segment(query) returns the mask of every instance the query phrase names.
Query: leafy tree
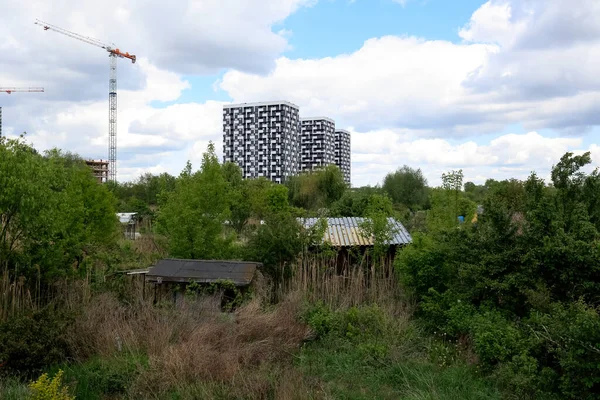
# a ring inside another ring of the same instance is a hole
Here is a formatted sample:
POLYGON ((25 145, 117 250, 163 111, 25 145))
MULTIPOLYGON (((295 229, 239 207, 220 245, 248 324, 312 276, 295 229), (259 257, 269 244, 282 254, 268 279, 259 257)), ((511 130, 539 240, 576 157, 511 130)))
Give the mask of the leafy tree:
POLYGON ((228 184, 217 158, 213 144, 209 142, 208 151, 204 154, 200 170, 193 173, 189 161, 176 182, 175 191, 165 194, 158 217, 158 230, 167 236, 169 252, 173 257, 196 259, 211 259, 228 258, 231 253, 232 237, 224 235, 223 228, 224 222, 230 218, 228 184))
POLYGON ((70 275, 78 272, 80 266, 85 259, 96 254, 103 248, 115 244, 117 236, 117 222, 114 207, 114 199, 104 186, 98 184, 83 161, 78 156, 53 149, 42 156, 23 141, 22 137, 14 140, 0 138, 0 236, 0 258, 4 268, 13 269, 15 274, 34 275, 45 280, 58 276, 70 275))
POLYGON ((321 208, 329 207, 335 202, 341 198, 346 190, 347 186, 343 179, 343 174, 336 165, 330 165, 323 168, 308 172, 292 177, 286 182, 289 192, 290 203, 294 206, 303 208, 307 210, 315 211, 321 208))
POLYGON ((383 189, 390 197, 395 204, 400 204, 406 206, 412 211, 420 210, 424 208, 427 202, 428 193, 427 188, 427 181, 420 169, 414 169, 406 165, 385 176, 383 185, 383 189))
POLYGON ((382 189, 378 187, 374 187, 366 186, 367 187, 354 188, 346 190, 340 199, 331 205, 330 210, 330 216, 335 217, 364 217, 372 196, 377 195, 381 195, 384 193, 382 189))
POLYGON ((370 199, 365 215, 366 219, 360 226, 363 235, 367 237, 372 237, 374 243, 373 254, 374 260, 380 260, 387 252, 389 248, 389 244, 395 233, 388 219, 393 216, 393 209, 391 200, 387 196, 377 195, 373 195, 370 199))
POLYGON ((232 226, 239 234, 246 225, 251 215, 252 208, 251 203, 248 199, 249 193, 249 186, 248 181, 243 180, 242 169, 234 163, 228 162, 223 164, 223 172, 225 179, 229 184, 229 191, 230 219, 232 226))

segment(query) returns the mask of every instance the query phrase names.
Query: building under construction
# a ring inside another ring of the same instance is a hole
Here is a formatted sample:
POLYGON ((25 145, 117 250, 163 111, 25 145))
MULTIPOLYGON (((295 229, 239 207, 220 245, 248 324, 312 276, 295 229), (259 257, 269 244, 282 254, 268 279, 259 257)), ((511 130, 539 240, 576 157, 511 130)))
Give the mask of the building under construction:
POLYGON ((86 164, 91 168, 94 176, 99 183, 106 183, 108 180, 109 162, 104 160, 86 160, 86 164))

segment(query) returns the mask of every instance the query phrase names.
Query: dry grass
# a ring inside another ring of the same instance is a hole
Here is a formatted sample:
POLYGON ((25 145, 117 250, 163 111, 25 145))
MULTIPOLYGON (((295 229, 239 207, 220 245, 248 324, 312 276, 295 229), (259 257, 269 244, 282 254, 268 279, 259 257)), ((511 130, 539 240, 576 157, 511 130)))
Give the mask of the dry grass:
POLYGON ((146 354, 149 358, 149 365, 131 386, 132 397, 158 397, 178 387, 188 390, 199 382, 219 384, 227 384, 228 390, 244 390, 252 398, 265 398, 267 392, 289 390, 284 386, 278 388, 277 377, 270 376, 262 369, 269 365, 269 371, 287 363, 309 333, 308 328, 297 320, 301 300, 300 296, 288 296, 287 300, 271 310, 265 312, 257 298, 231 314, 220 314, 217 298, 204 298, 198 301, 185 303, 182 308, 164 307, 155 307, 147 303, 140 303, 134 306, 123 306, 111 295, 105 294, 93 299, 85 308, 83 314, 74 325, 70 341, 74 354, 83 360, 93 355, 108 357, 121 352, 129 352, 133 354, 146 354))
POLYGON ((393 315, 411 315, 413 307, 409 303, 395 273, 392 260, 383 260, 376 264, 370 262, 364 257, 358 264, 338 266, 334 257, 308 254, 298 260, 294 275, 283 287, 283 293, 296 292, 302 293, 305 298, 311 302, 320 301, 335 309, 342 309, 367 304, 377 304, 385 309, 393 315))

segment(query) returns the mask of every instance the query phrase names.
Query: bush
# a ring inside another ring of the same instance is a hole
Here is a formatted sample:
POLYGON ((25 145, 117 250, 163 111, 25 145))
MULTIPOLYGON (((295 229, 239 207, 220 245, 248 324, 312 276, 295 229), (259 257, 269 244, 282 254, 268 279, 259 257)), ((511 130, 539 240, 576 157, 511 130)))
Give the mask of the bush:
POLYGON ((43 368, 63 361, 69 354, 68 348, 64 335, 71 318, 63 314, 46 309, 33 313, 16 316, 0 324, 0 358, 4 363, 4 369, 10 373, 21 374, 28 376, 41 372, 43 368))
POLYGON ((148 367, 148 361, 146 357, 137 357, 130 354, 125 355, 105 358, 95 357, 83 363, 66 365, 63 367, 65 371, 65 380, 69 382, 75 387, 75 391, 78 397, 89 399, 100 399, 106 396, 113 396, 126 394, 131 384, 137 377, 141 373, 148 367))
POLYGON ((302 317, 303 321, 307 323, 318 337, 323 337, 328 335, 347 339, 354 342, 363 342, 368 339, 375 339, 384 335, 390 323, 385 313, 376 305, 370 306, 352 307, 344 311, 333 311, 322 303, 320 302, 306 309, 302 317))
POLYGON ((53 378, 49 380, 48 374, 44 373, 37 381, 31 383, 29 386, 31 390, 31 400, 74 400, 75 397, 69 395, 69 391, 68 387, 63 385, 62 381, 63 371, 59 370, 53 378))

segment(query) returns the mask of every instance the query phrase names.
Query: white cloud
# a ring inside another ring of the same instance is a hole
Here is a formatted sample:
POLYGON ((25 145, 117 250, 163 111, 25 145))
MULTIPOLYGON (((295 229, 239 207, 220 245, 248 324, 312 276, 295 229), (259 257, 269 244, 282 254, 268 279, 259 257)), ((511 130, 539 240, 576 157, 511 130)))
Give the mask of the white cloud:
MULTIPOLYGON (((353 170, 359 172, 353 176, 353 185, 376 184, 382 181, 385 174, 405 164, 417 168, 422 168, 430 184, 439 185, 441 174, 452 169, 464 169, 465 181, 469 180, 480 183, 491 177, 498 179, 518 178, 524 179, 534 170, 541 176, 546 177, 552 167, 566 151, 582 151, 582 138, 547 138, 534 131, 524 134, 508 134, 497 137, 484 144, 478 144, 473 141, 469 141, 453 144, 443 139, 427 139, 405 140, 391 130, 377 133, 352 132, 353 156, 353 170)), ((598 146, 592 145, 589 149, 592 153, 594 165, 600 165, 600 152, 598 146)))
POLYGON ((557 129, 566 134, 577 135, 600 123, 600 77, 595 66, 600 65, 600 23, 600 1, 582 0, 574 4, 565 0, 544 1, 491 0, 477 10, 459 34, 466 41, 462 44, 391 36, 367 40, 361 48, 352 53, 318 59, 297 59, 279 58, 273 71, 267 76, 232 70, 225 74, 219 85, 237 102, 285 98, 297 103, 305 114, 327 114, 344 126, 351 125, 363 130, 401 127, 421 131, 423 136, 464 136, 495 132, 510 124, 522 124, 528 129, 557 129))
POLYGON ((101 50, 32 25, 36 16, 77 32, 110 41, 139 56, 137 64, 119 62, 119 179, 133 179, 142 171, 179 173, 188 158, 197 166, 209 140, 214 140, 218 153, 222 151, 221 102, 183 103, 178 99, 191 85, 181 75, 228 70, 214 87, 227 93, 235 102, 284 99, 300 104, 302 115, 327 115, 335 119, 340 127, 349 127, 353 134, 353 184, 378 183, 386 173, 404 164, 422 168, 433 185, 444 171, 463 167, 466 179, 482 182, 485 178, 525 177, 533 169, 544 175, 566 150, 590 150, 597 166, 600 159, 600 147, 583 145, 585 134, 600 123, 600 75, 596 70, 600 62, 600 4, 597 0, 491 0, 475 11, 458 33, 461 43, 392 36, 369 39, 355 52, 317 59, 290 59, 279 55, 289 47, 293 32, 276 25, 300 7, 311 7, 317 0, 192 0, 170 3, 148 0, 141 9, 133 0, 64 2, 56 4, 33 0, 25 7, 16 0, 0 0, 0 7, 9 14, 0 28, 0 84, 47 87, 44 94, 16 94, 2 97, 5 130, 13 134, 27 129, 30 138, 40 149, 57 146, 94 158, 107 157, 107 56, 101 50), (510 124, 522 124, 531 133, 520 135, 503 135, 487 140, 510 124), (561 137, 545 137, 538 133, 554 129, 561 137), (170 104, 159 108, 156 101, 170 104))
POLYGON ((440 125, 460 128, 461 121, 472 112, 465 107, 451 108, 467 95, 462 82, 469 73, 481 65, 494 48, 486 45, 457 45, 443 41, 427 41, 412 37, 398 37, 388 36, 366 41, 361 49, 354 53, 319 59, 301 59, 293 60, 283 57, 277 60, 276 67, 269 75, 263 76, 232 70, 223 76, 220 86, 237 102, 284 98, 298 104, 305 115, 326 114, 363 129, 396 126, 419 128, 440 125))

